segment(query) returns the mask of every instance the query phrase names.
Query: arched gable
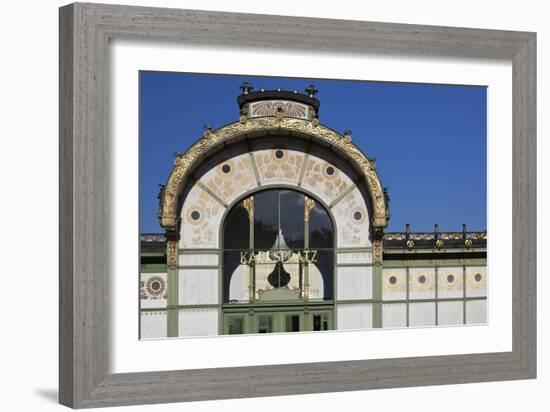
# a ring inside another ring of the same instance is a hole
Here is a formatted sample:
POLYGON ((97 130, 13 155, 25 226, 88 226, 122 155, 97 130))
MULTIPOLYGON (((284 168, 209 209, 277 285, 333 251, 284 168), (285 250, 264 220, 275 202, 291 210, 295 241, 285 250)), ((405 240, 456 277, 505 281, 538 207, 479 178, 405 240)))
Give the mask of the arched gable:
POLYGON ((186 152, 174 159, 174 166, 162 194, 159 215, 162 227, 170 231, 176 231, 178 225, 181 193, 190 173, 198 167, 204 157, 224 144, 244 137, 272 133, 305 135, 323 144, 328 145, 340 156, 351 164, 363 176, 372 203, 369 208, 372 212, 369 218, 373 229, 383 229, 387 223, 386 201, 381 184, 373 164, 349 139, 320 124, 317 119, 306 120, 276 116, 253 118, 247 118, 243 116, 238 122, 232 123, 215 131, 207 130, 203 138, 198 141, 186 152))

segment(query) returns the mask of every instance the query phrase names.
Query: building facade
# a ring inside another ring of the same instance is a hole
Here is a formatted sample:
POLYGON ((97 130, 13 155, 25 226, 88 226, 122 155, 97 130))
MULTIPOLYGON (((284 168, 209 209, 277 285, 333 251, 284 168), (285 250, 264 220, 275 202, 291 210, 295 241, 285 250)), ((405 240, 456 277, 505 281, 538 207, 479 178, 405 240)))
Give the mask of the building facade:
POLYGON ((166 233, 141 235, 140 312, 140 338, 307 331, 474 324, 487 323, 486 232, 468 232, 465 226, 458 232, 440 232, 436 224, 430 233, 410 232, 408 225, 404 232, 394 233, 385 231, 389 218, 389 197, 378 176, 375 163, 353 144, 349 130, 341 134, 319 123, 319 103, 314 86, 307 87, 305 94, 280 89, 255 91, 246 82, 238 99, 240 119, 216 130, 207 127, 203 136, 184 153, 177 154, 171 174, 159 195, 159 220, 166 233))

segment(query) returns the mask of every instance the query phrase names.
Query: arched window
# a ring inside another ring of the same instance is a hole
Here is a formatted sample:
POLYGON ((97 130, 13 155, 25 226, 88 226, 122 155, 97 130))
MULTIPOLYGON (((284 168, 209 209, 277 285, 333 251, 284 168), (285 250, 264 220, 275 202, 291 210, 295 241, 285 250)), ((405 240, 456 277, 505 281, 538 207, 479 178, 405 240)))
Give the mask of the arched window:
POLYGON ((297 298, 305 300, 332 300, 332 295, 334 250, 333 245, 334 230, 332 221, 326 209, 318 202, 302 192, 285 189, 271 189, 255 193, 241 200, 227 213, 223 230, 223 302, 248 302, 262 299, 269 295, 269 291, 278 290, 278 299, 289 299, 293 292, 297 298))

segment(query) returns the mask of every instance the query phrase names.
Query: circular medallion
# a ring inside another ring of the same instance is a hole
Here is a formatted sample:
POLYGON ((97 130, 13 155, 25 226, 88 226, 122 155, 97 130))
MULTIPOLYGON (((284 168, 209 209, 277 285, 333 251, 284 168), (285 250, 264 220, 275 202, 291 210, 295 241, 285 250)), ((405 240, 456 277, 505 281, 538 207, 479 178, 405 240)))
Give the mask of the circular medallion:
POLYGON ((476 282, 480 282, 482 279, 482 275, 478 273, 476 274, 475 274, 474 278, 476 282))
POLYGON ((424 275, 420 275, 418 278, 418 282, 422 284, 424 284, 426 281, 426 277, 424 275))
POLYGON ((224 164, 221 169, 222 169, 222 172, 227 174, 228 173, 231 171, 231 167, 227 164, 224 164))
POLYGON ((195 210, 191 212, 191 218, 196 221, 200 219, 201 215, 199 214, 201 213, 196 210, 195 210))
POLYGON ((447 276, 447 280, 449 283, 453 283, 454 281, 454 275, 450 274, 447 276))
POLYGON ((160 276, 150 276, 145 283, 145 288, 147 293, 150 297, 157 298, 161 298, 166 291, 166 283, 164 279, 160 276))
POLYGON ((390 276, 389 278, 389 282, 391 285, 395 285, 397 282, 397 278, 394 276, 390 276))

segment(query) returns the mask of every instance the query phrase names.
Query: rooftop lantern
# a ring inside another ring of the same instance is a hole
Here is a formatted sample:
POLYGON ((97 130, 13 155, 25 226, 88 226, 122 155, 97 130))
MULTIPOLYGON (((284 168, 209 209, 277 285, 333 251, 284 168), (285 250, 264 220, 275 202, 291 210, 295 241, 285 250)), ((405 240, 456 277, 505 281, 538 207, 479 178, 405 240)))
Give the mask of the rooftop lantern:
POLYGON ((311 121, 318 118, 320 104, 319 100, 315 97, 318 91, 312 84, 305 89, 305 93, 300 93, 296 90, 286 90, 281 87, 274 88, 269 90, 262 88, 254 92, 251 83, 244 81, 240 87, 242 93, 238 96, 237 100, 244 122, 248 118, 272 116, 278 119, 290 118, 294 118, 311 121))

